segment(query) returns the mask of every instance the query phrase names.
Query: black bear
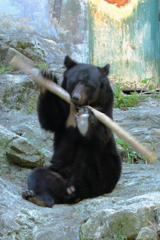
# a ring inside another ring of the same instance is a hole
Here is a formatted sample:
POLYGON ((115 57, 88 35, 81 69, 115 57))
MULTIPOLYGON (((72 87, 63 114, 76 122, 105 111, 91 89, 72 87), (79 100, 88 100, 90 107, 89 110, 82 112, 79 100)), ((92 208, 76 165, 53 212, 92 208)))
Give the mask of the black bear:
MULTIPOLYGON (((22 190, 22 197, 41 206, 51 207, 56 203, 74 203, 86 198, 91 198, 99 196, 112 191, 116 185, 121 173, 121 159, 117 150, 115 141, 111 130, 96 119, 92 111, 87 105, 92 107, 112 118, 113 101, 114 97, 109 81, 108 77, 110 65, 108 64, 102 68, 89 64, 77 63, 67 56, 64 61, 65 69, 63 81, 61 85, 70 95, 71 99, 77 110, 59 97, 45 89, 41 89, 37 107, 39 120, 42 128, 54 132, 54 153, 51 161, 51 165, 47 167, 40 167, 32 170, 28 177, 28 189, 22 190)), ((40 71, 43 76, 57 83, 57 79, 50 72, 40 71)))

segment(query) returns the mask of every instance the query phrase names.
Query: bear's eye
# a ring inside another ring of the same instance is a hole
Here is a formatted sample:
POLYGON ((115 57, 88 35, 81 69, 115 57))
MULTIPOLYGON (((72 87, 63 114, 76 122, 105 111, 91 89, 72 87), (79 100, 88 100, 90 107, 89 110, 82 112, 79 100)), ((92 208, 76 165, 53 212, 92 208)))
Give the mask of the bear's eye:
POLYGON ((79 79, 78 83, 83 83, 83 79, 79 79))
POLYGON ((74 88, 75 87, 75 83, 74 82, 70 82, 69 84, 68 82, 67 88, 70 89, 74 88))
POLYGON ((92 88, 92 85, 90 84, 86 84, 86 87, 91 88, 92 88))

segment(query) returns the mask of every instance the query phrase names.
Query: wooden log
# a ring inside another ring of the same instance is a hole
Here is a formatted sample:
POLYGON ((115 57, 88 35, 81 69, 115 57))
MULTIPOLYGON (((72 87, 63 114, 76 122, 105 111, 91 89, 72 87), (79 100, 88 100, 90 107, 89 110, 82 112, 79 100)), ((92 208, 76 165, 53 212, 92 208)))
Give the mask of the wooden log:
MULTIPOLYGON (((104 114, 93 108, 89 106, 86 106, 90 108, 91 108, 96 118, 100 121, 114 132, 115 132, 117 136, 121 138, 125 141, 137 151, 141 156, 145 157, 147 161, 151 163, 155 161, 156 157, 155 157, 154 153, 151 152, 144 146, 116 123, 114 121, 104 114)), ((24 73, 25 73, 31 77, 41 86, 57 95, 70 104, 74 107, 73 103, 71 102, 70 95, 63 89, 58 85, 55 83, 51 81, 46 79, 44 81, 44 77, 40 74, 38 69, 34 68, 27 63, 18 56, 15 56, 12 60, 10 64, 14 67, 24 71, 24 73)))

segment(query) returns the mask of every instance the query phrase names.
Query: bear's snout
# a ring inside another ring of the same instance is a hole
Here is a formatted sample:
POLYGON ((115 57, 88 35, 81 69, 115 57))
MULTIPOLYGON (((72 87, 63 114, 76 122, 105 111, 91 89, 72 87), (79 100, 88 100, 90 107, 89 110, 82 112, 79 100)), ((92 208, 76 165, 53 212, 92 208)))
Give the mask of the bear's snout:
POLYGON ((81 97, 80 93, 76 92, 74 92, 72 96, 72 100, 75 104, 80 102, 81 101, 81 97))
POLYGON ((85 86, 82 84, 77 84, 71 94, 71 100, 75 106, 84 106, 86 103, 86 97, 87 95, 85 86))

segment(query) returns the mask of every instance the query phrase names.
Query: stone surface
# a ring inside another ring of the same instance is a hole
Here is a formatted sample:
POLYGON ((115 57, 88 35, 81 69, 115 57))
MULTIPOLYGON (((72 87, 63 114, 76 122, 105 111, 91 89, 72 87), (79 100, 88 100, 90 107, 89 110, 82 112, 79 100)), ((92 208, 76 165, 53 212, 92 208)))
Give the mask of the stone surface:
POLYGON ((152 228, 153 233, 158 239, 157 230, 158 218, 160 217, 159 213, 160 205, 160 174, 157 165, 136 165, 124 164, 122 177, 116 188, 112 193, 93 199, 88 199, 72 205, 54 205, 51 209, 40 207, 23 199, 22 198, 20 193, 25 184, 9 178, 10 174, 1 175, 0 182, 1 193, 0 198, 0 210, 1 214, 0 221, 0 236, 2 240, 10 240, 15 239, 20 240, 27 239, 32 240, 47 239, 60 240, 65 239, 74 240, 78 239, 99 240, 103 240, 123 239, 122 236, 128 239, 133 240, 144 227, 152 228))
POLYGON ((6 111, 4 112, 10 111, 15 109, 20 111, 23 107, 23 111, 30 112, 28 113, 35 111, 36 107, 36 102, 37 100, 39 87, 38 86, 35 82, 25 75, 19 74, 3 74, 1 75, 0 76, 0 80, 1 94, 0 98, 1 106, 0 104, 1 111, 6 111))
POLYGON ((20 136, 27 138, 29 142, 36 146, 43 153, 50 158, 52 153, 49 151, 53 151, 53 135, 49 132, 43 131, 40 127, 36 111, 37 100, 39 92, 39 88, 35 82, 24 74, 20 74, 14 73, 16 74, 6 74, 0 75, 0 112, 3 114, 0 114, 0 124, 7 128, 9 130, 20 136))
MULTIPOLYGON (((19 136, 11 132, 0 125, 0 143, 1 161, 0 162, 2 166, 4 163, 8 162, 7 161, 13 164, 24 167, 28 167, 32 168, 40 166, 42 166, 44 162, 44 156, 37 148, 27 141, 27 139, 23 137, 19 137, 19 136)), ((1 165, 1 169, 2 169, 2 167, 1 165)))
POLYGON ((141 229, 137 237, 136 236, 136 240, 145 240, 143 239, 148 240, 157 240, 158 238, 158 237, 155 231, 147 227, 145 227, 141 229))
MULTIPOLYGON (((81 62, 85 62, 89 59, 88 48, 89 50, 88 43, 88 2, 85 0, 60 1, 46 0, 41 0, 40 5, 38 0, 30 1, 7 0, 7 2, 1 1, 0 8, 0 33, 6 35, 13 35, 13 39, 19 37, 18 41, 23 42, 24 37, 26 33, 31 35, 31 38, 36 35, 40 36, 56 41, 57 47, 60 46, 66 54, 72 55, 73 58, 75 58, 81 62)), ((39 50, 39 46, 37 46, 37 50, 39 50)), ((43 54, 40 50, 39 54, 43 54)), ((54 49, 55 53, 56 56, 56 49, 54 49)), ((9 42, 10 40, 5 41, 9 42)), ((0 39, 2 38, 0 35, 0 39)))
POLYGON ((156 154, 158 160, 160 160, 160 149, 159 145, 160 137, 160 99, 154 99, 150 97, 147 97, 146 99, 137 106, 132 109, 126 111, 118 109, 114 109, 114 120, 122 127, 132 135, 138 140, 144 144, 145 146, 156 154))
POLYGON ((19 137, 15 139, 14 139, 10 142, 8 144, 6 148, 6 157, 9 162, 16 165, 23 167, 35 168, 36 167, 42 166, 44 161, 43 162, 44 157, 42 153, 38 151, 35 147, 24 138, 23 137, 19 137))
POLYGON ((155 207, 156 206, 148 201, 143 201, 143 207, 141 203, 134 203, 129 206, 122 207, 122 209, 108 209, 100 211, 87 220, 87 222, 83 224, 81 228, 82 236, 91 239, 106 239, 104 238, 110 239, 116 237, 120 234, 127 238, 132 239, 136 237, 137 233, 142 227, 146 226, 146 224, 149 218, 153 223, 155 216, 154 211, 155 207))
POLYGON ((55 41, 35 35, 28 34, 22 33, 24 34, 0 34, 0 43, 3 47, 8 48, 8 51, 6 56, 4 53, 3 57, 4 59, 8 59, 10 54, 14 54, 14 49, 21 53, 23 55, 29 58, 35 62, 36 63, 43 62, 43 63, 51 65, 57 72, 58 70, 58 66, 60 66, 59 68, 63 67, 63 60, 65 55, 63 51, 61 46, 56 43, 55 41))

